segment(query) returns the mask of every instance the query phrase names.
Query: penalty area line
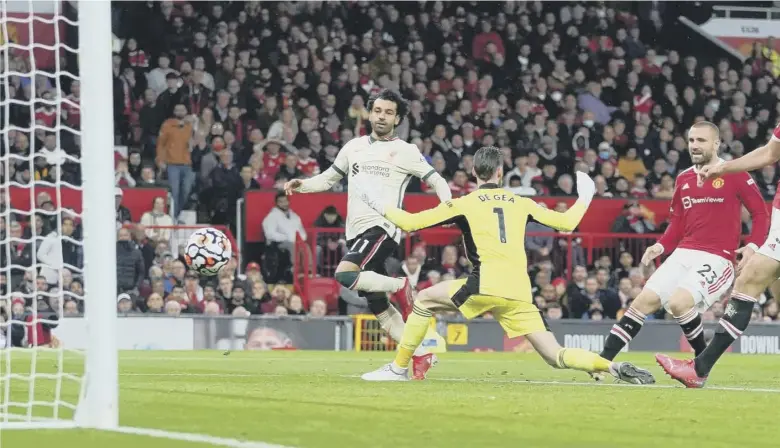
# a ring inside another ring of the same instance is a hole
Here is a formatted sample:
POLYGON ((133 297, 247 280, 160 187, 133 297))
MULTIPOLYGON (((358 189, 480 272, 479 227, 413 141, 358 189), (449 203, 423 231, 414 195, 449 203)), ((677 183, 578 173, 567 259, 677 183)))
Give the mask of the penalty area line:
MULTIPOLYGON (((479 378, 434 378, 426 378, 426 380, 437 382, 467 382, 472 383, 538 385, 586 387, 608 387, 664 389, 686 389, 681 386, 663 384, 655 384, 641 385, 625 383, 583 382, 559 381, 523 380, 477 379, 479 378)), ((722 386, 704 386, 704 390, 735 392, 770 393, 780 393, 780 389, 767 388, 734 387, 722 386)), ((346 378, 360 378, 360 375, 342 375, 346 378)))
POLYGON ((189 442, 207 444, 231 448, 291 448, 286 446, 252 441, 244 441, 236 439, 218 437, 194 433, 189 433, 175 432, 149 428, 127 427, 119 427, 115 429, 108 429, 108 431, 134 435, 144 436, 189 442))

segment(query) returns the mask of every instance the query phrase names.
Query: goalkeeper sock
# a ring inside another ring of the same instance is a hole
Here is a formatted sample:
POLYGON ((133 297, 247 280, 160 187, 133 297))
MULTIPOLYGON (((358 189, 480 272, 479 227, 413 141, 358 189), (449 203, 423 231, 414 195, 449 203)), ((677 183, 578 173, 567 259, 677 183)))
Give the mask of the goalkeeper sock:
POLYGON ((406 280, 405 278, 395 278, 383 275, 370 271, 361 271, 352 289, 368 292, 388 292, 393 293, 399 290, 405 286, 406 280))
POLYGON ((599 372, 609 372, 612 362, 592 352, 576 348, 561 348, 558 352, 556 358, 556 364, 558 368, 564 368, 585 371, 590 373, 599 372))
POLYGON ((383 312, 378 314, 377 318, 380 324, 381 328, 388 332, 392 339, 399 343, 404 332, 404 322, 402 317, 396 308, 391 305, 388 309, 383 312))
POLYGON ((629 308, 624 315, 612 328, 606 340, 600 356, 610 361, 614 359, 617 355, 640 331, 644 323, 646 316, 633 308, 629 308))
POLYGON ((675 318, 681 327, 686 338, 697 356, 706 348, 706 343, 704 337, 702 321, 700 314, 695 308, 693 308, 681 316, 675 318))
POLYGON ((719 326, 710 344, 704 349, 702 353, 695 358, 695 366, 696 374, 700 377, 707 377, 717 361, 733 342, 740 337, 749 324, 756 299, 747 295, 741 293, 733 292, 727 305, 723 316, 719 322, 719 326))
POLYGON ((418 304, 414 304, 412 313, 408 316, 401 339, 396 357, 394 363, 397 367, 404 368, 408 368, 409 363, 416 349, 420 345, 429 329, 432 313, 418 304))

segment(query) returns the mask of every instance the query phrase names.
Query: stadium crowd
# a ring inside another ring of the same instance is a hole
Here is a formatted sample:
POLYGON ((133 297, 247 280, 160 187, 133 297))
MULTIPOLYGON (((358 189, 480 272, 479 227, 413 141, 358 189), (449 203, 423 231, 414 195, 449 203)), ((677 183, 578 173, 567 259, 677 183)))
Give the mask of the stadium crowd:
MULTIPOLYGON (((128 150, 116 159, 116 187, 168 186, 174 202, 171 211, 161 197, 137 224, 121 207, 121 189, 117 194, 119 312, 222 313, 326 314, 325 303, 313 297, 305 301, 283 286, 267 287, 257 260, 249 262, 242 276, 235 275, 235 259, 213 285, 188 272, 164 233, 144 227, 179 223, 182 211, 195 211, 200 222, 234 226, 236 200, 248 189, 278 189, 289 179, 312 176, 328 168, 345 141, 371 132, 365 107, 368 97, 384 87, 399 90, 410 103, 410 113, 398 128, 399 137, 416 144, 434 168, 447 179, 455 196, 475 190, 471 169, 473 153, 482 145, 497 145, 505 154, 505 185, 521 195, 574 196, 573 174, 577 169, 593 175, 599 197, 628 200, 613 229, 622 233, 652 233, 664 230, 632 199, 672 197, 675 175, 690 165, 684 132, 696 120, 706 119, 721 126, 721 158, 737 157, 763 144, 780 116, 779 56, 772 45, 757 44, 746 64, 683 54, 660 43, 664 25, 660 2, 607 6, 601 3, 483 2, 356 2, 112 2, 113 26, 117 44, 113 62, 116 142, 128 150)), ((526 241, 537 303, 548 318, 602 319, 619 317, 641 288, 649 272, 637 266, 641 251, 627 249, 586 264, 582 249, 566 238, 531 234, 526 241), (572 251, 573 269, 565 271, 567 251, 572 251)), ((73 135, 47 133, 39 129, 33 135, 12 131, 3 153, 20 155, 19 163, 9 163, 9 173, 16 182, 60 179, 79 184, 78 165, 67 156, 78 156, 80 141, 73 135), (33 146, 41 155, 32 166, 21 160, 33 146)), ((470 268, 456 245, 434 251, 421 242, 395 268, 420 288, 465 273, 470 268)), ((69 100, 61 109, 63 123, 78 130, 79 82, 63 82, 63 92, 56 92, 49 77, 11 77, 10 89, 2 94, 25 101, 63 97, 69 100)), ((2 225, 4 243, 23 234, 43 239, 56 230, 79 239, 79 222, 64 216, 60 228, 50 218, 22 217, 2 225)), ((12 104, 9 121, 20 128, 55 122, 56 108, 43 103, 34 112, 12 104)), ((19 269, 17 283, 6 277, 2 285, 23 292, 34 282, 48 292, 58 274, 19 269)), ((344 249, 338 237, 317 239, 318 273, 328 276, 336 266, 326 260, 344 249)), ((46 257, 12 241, 10 262, 26 268, 46 257)), ((774 166, 756 173, 756 181, 767 200, 774 195, 779 174, 774 166)), ((84 288, 78 274, 62 268, 62 286, 76 299, 84 288)), ((778 320, 778 303, 768 295, 756 309, 755 319, 778 320)), ((80 269, 79 247, 64 240, 61 250, 68 264, 80 269)), ((343 216, 327 208, 319 222, 324 227, 343 226, 343 216)), ((287 204, 274 209, 269 228, 294 217, 287 204)), ((9 62, 20 71, 29 71, 30 61, 17 54, 9 62)), ((82 305, 66 294, 65 314, 78 313, 82 305)), ((55 308, 51 294, 38 300, 38 309, 55 308)), ((413 180, 407 191, 426 193, 425 185, 413 180)), ((705 318, 716 319, 724 310, 717 304, 705 318)), ((13 307, 30 306, 30 300, 18 298, 13 307)), ((44 210, 52 201, 38 197, 38 206, 44 210)), ((539 224, 528 232, 550 231, 539 224)))

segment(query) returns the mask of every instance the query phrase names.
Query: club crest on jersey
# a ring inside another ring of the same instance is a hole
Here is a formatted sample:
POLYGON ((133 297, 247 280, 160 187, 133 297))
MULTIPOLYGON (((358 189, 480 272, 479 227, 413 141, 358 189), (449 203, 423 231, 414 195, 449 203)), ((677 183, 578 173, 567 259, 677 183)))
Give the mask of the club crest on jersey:
POLYGON ((724 186, 725 182, 723 179, 724 178, 717 178, 713 180, 712 183, 713 188, 718 189, 722 188, 724 186))

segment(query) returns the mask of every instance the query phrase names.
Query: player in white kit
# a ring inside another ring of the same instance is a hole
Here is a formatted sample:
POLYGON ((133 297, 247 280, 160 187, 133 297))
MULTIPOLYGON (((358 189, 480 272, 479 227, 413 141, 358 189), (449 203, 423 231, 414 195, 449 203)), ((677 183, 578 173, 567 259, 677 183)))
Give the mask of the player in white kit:
MULTIPOLYGON (((739 338, 748 326, 758 297, 780 276, 780 188, 772 204, 771 224, 766 240, 756 252, 743 255, 748 257, 744 267, 737 276, 731 296, 714 337, 704 350, 692 360, 680 360, 659 354, 655 359, 668 374, 691 389, 703 387, 711 370, 717 361, 733 342, 739 338)), ((699 171, 699 182, 703 183, 720 178, 731 173, 741 173, 757 170, 780 161, 780 124, 774 130, 769 142, 765 145, 737 159, 720 164, 707 167, 699 171)))
MULTIPOLYGON (((427 162, 416 146, 398 139, 395 134, 395 129, 407 114, 408 106, 402 96, 386 88, 368 101, 369 119, 372 130, 371 135, 354 138, 342 147, 332 166, 319 175, 303 180, 297 179, 287 182, 284 187, 287 194, 320 192, 328 190, 344 177, 351 179, 361 173, 361 179, 369 179, 378 193, 386 201, 394 203, 401 207, 406 188, 412 176, 420 178, 433 188, 442 203, 452 198, 448 184, 427 162)), ((386 275, 385 260, 397 251, 402 232, 397 227, 367 205, 349 189, 346 229, 348 252, 337 267, 335 277, 344 287, 365 292, 370 310, 376 315, 381 325, 395 341, 400 341, 404 325, 402 315, 388 302, 387 295, 405 289, 406 305, 410 308, 413 299, 411 286, 407 278, 394 278, 386 275)), ((420 358, 413 361, 413 373, 417 376, 419 368, 425 370, 430 358, 420 358)))

